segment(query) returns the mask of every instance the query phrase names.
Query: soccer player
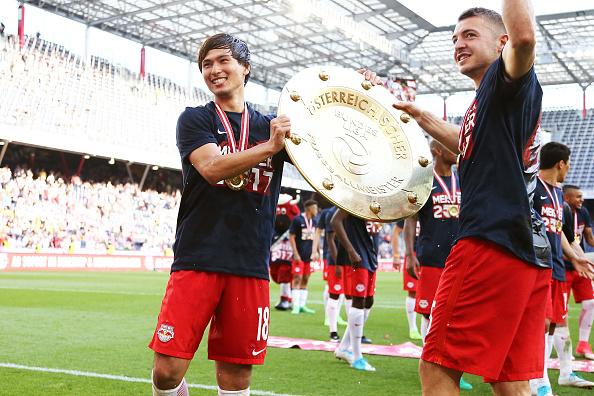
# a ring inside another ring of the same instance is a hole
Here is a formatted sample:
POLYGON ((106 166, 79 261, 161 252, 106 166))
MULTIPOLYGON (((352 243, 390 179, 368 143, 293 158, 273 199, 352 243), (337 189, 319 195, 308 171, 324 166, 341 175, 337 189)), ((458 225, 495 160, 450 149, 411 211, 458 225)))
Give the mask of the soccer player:
MULTIPOLYGON (((563 260, 563 254, 575 261, 578 256, 570 245, 562 231, 563 225, 563 198, 561 190, 557 185, 563 182, 569 169, 570 149, 566 146, 556 142, 550 142, 542 147, 540 157, 540 171, 534 197, 534 208, 544 221, 548 238, 551 246, 552 260, 552 277, 550 291, 550 298, 547 305, 545 328, 548 328, 548 334, 545 334, 545 363, 550 356, 553 343, 559 357, 560 365, 559 385, 587 388, 591 388, 594 384, 581 378, 572 371, 571 365, 572 355, 571 341, 567 325, 568 299, 568 287, 563 260)), ((543 378, 530 382, 536 389, 535 394, 553 396, 547 370, 545 365, 543 378)))
POLYGON ((155 332, 149 347, 155 351, 152 378, 153 396, 180 396, 189 394, 184 376, 200 343, 206 326, 210 323, 208 342, 208 357, 216 362, 216 377, 219 395, 248 395, 253 364, 263 364, 266 353, 269 323, 269 301, 268 266, 273 229, 275 209, 278 199, 284 162, 287 157, 283 149, 286 136, 290 136, 291 121, 285 115, 274 118, 260 114, 245 103, 244 88, 250 76, 250 51, 244 41, 227 34, 217 34, 205 40, 198 53, 198 64, 208 89, 214 94, 214 101, 202 106, 187 109, 180 115, 177 126, 177 145, 181 156, 184 188, 178 216, 172 270, 162 303, 155 332))
POLYGON ((337 254, 337 263, 345 263, 350 266, 344 269, 349 272, 347 284, 350 283, 350 293, 352 297, 352 305, 348 312, 348 333, 352 350, 352 357, 347 351, 348 345, 343 342, 345 337, 335 352, 336 356, 349 361, 354 369, 364 371, 375 371, 374 367, 370 365, 362 355, 361 348, 361 341, 363 334, 364 325, 374 301, 376 272, 377 268, 377 252, 373 238, 365 221, 350 215, 342 209, 338 209, 330 221, 340 245, 337 254))
MULTIPOLYGON (((418 213, 406 219, 404 229, 406 272, 412 277, 418 280, 415 308, 416 312, 422 315, 421 334, 423 341, 427 332, 432 305, 442 271, 458 230, 458 219, 461 194, 459 187, 458 174, 451 169, 456 162, 456 155, 447 149, 436 140, 431 140, 430 147, 434 160, 434 178, 430 198, 418 213)), ((471 390, 473 386, 460 377, 460 390, 471 390)))
MULTIPOLYGON (((546 302, 551 275, 550 265, 550 248, 544 230, 531 208, 530 200, 536 182, 539 122, 541 109, 542 91, 533 68, 536 44, 535 22, 531 2, 527 0, 503 0, 503 16, 483 8, 470 9, 461 14, 452 36, 454 47, 453 57, 459 71, 473 80, 477 94, 466 113, 460 129, 406 101, 393 105, 414 117, 421 127, 451 151, 459 154, 460 189, 464 192, 460 210, 458 236, 448 258, 436 293, 431 325, 426 338, 419 368, 423 394, 455 395, 459 393, 459 380, 463 372, 483 376, 497 395, 526 395, 530 392, 528 380, 539 376, 543 369, 544 346, 542 334, 546 302)), ((594 277, 591 263, 581 258, 578 262, 578 273, 594 277)))
POLYGON ((285 311, 291 309, 291 291, 290 284, 292 280, 291 270, 293 253, 290 242, 288 237, 285 236, 280 240, 274 243, 271 249, 270 274, 271 279, 280 285, 280 301, 275 307, 276 310, 285 311))
MULTIPOLYGON (((392 238, 393 266, 397 271, 401 271, 403 276, 403 290, 407 292, 407 295, 405 299, 405 307, 408 325, 409 327, 409 338, 413 340, 420 340, 423 338, 417 326, 417 319, 415 309, 415 305, 418 280, 413 277, 406 271, 407 263, 406 254, 403 260, 399 250, 400 235, 404 229, 405 221, 399 221, 394 224, 392 238)), ((418 226, 415 226, 416 236, 420 230, 419 230, 418 226)))
MULTIPOLYGON (((566 277, 569 289, 569 293, 573 292, 574 300, 576 303, 580 303, 582 307, 579 318, 579 340, 576 350, 576 355, 587 359, 594 360, 594 354, 589 342, 594 315, 594 292, 591 280, 577 275, 570 261, 565 261, 566 270, 566 277)), ((564 185, 563 190, 565 203, 566 201, 571 210, 570 216, 573 226, 570 232, 574 235, 572 239, 585 251, 585 242, 594 247, 594 237, 592 231, 592 226, 590 216, 586 208, 583 207, 583 194, 579 187, 572 185, 564 185)))
POLYGON ((289 237, 293 251, 292 274, 293 278, 292 283, 292 297, 293 305, 291 313, 296 314, 302 313, 315 314, 314 310, 307 307, 306 303, 308 295, 307 285, 311 272, 312 247, 317 223, 315 217, 317 216, 318 208, 317 202, 313 200, 309 200, 304 203, 304 213, 294 218, 289 231, 289 237))

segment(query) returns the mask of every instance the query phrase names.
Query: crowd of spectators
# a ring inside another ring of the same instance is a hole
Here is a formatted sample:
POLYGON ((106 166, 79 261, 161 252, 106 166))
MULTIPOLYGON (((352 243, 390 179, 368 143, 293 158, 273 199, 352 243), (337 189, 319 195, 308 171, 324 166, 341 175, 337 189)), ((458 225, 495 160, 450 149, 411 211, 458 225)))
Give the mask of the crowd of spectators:
POLYGON ((37 174, 22 168, 12 169, 5 167, 0 169, 0 244, 5 248, 17 249, 22 248, 43 251, 54 249, 67 253, 86 252, 110 253, 114 251, 139 251, 154 254, 170 255, 173 242, 180 191, 176 191, 171 194, 151 190, 141 191, 136 183, 114 184, 110 182, 94 183, 84 181, 74 176, 69 182, 53 172, 41 171, 37 174))

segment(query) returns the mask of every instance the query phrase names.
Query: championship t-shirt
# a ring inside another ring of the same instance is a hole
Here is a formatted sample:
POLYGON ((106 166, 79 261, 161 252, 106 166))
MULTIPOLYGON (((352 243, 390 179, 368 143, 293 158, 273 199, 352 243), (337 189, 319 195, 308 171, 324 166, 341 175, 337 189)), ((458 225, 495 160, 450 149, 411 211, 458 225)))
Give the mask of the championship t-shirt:
POLYGON ((271 248, 271 263, 281 265, 291 265, 293 256, 293 253, 289 239, 285 237, 277 243, 271 248))
POLYGON ((295 241, 299 255, 304 262, 310 262, 312 253, 313 241, 317 224, 316 218, 308 219, 305 214, 305 212, 294 218, 291 224, 290 231, 289 229, 290 234, 295 235, 295 241))
MULTIPOLYGON (((288 158, 284 150, 249 170, 249 182, 246 189, 234 192, 222 182, 211 186, 190 163, 189 156, 195 149, 210 143, 217 145, 223 155, 229 153, 228 139, 222 123, 214 110, 214 103, 210 102, 204 106, 188 108, 180 115, 177 125, 177 145, 182 159, 183 188, 177 222, 172 271, 191 270, 227 273, 242 276, 269 279, 268 267, 274 223, 274 216, 279 194, 284 162, 288 158)), ((272 116, 265 116, 248 106, 250 118, 248 148, 266 142, 269 138, 269 126, 272 116)), ((241 113, 226 112, 237 142, 240 137, 241 113)))
MULTIPOLYGON (((349 215, 343 220, 343 225, 347 236, 354 249, 362 259, 361 266, 369 271, 374 272, 377 270, 377 251, 375 247, 373 236, 369 234, 367 222, 351 215, 349 215)), ((337 244, 338 253, 337 256, 337 262, 341 264, 352 265, 349 259, 346 249, 342 245, 337 244)))
POLYGON ((562 282, 566 280, 565 273, 565 267, 563 261, 563 254, 561 245, 563 222, 563 193, 560 189, 547 183, 539 178, 537 184, 534 197, 534 208, 543 220, 545 224, 547 236, 551 245, 552 267, 552 275, 554 279, 562 282))
POLYGON ((418 213, 418 223, 420 227, 420 232, 416 241, 416 254, 421 266, 444 268, 445 263, 458 232, 458 219, 461 194, 459 187, 459 181, 457 173, 452 171, 452 176, 441 176, 441 183, 438 178, 434 178, 430 197, 418 213), (453 190, 452 183, 454 186, 456 191, 453 190))
MULTIPOLYGON (((572 232, 574 236, 574 240, 578 238, 581 248, 585 250, 585 244, 583 234, 585 228, 591 228, 592 226, 591 218, 587 209, 583 207, 575 210, 572 210, 571 214, 571 218, 572 232)), ((567 270, 574 270, 573 264, 569 261, 565 260, 564 262, 567 270)))
POLYGON ((536 259, 535 246, 542 252, 539 257, 550 252, 543 227, 534 230, 543 240, 544 246, 533 241, 533 215, 530 196, 534 189, 538 167, 539 126, 541 110, 542 90, 533 67, 524 77, 510 82, 505 75, 503 58, 499 57, 487 70, 476 93, 476 97, 466 112, 459 134, 459 175, 462 192, 459 233, 457 239, 476 237, 493 242, 505 248, 520 259, 538 266, 547 267, 546 263, 536 259))

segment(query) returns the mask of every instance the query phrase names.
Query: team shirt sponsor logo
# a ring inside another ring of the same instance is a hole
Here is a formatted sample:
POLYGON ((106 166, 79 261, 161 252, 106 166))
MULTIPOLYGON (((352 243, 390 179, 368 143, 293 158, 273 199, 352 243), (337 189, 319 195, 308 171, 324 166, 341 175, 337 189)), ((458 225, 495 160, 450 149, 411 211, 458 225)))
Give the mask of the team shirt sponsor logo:
POLYGON ((475 99, 467 111, 464 118, 459 134, 459 149, 461 157, 466 160, 470 156, 472 149, 473 145, 472 134, 475 124, 476 120, 477 104, 477 99, 475 99))
POLYGON ((161 342, 165 343, 169 341, 174 338, 174 326, 163 324, 161 324, 157 332, 158 337, 161 342))

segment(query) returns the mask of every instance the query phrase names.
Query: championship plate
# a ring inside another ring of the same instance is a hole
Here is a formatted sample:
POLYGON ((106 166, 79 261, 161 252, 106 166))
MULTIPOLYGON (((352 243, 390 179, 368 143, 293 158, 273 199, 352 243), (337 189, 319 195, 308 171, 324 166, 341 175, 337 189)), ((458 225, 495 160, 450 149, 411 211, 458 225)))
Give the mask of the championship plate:
POLYGON ((291 139, 286 139, 286 150, 298 170, 312 187, 335 205, 360 218, 383 222, 391 222, 415 214, 430 196, 433 178, 430 148, 422 130, 411 116, 392 107, 396 99, 382 86, 374 86, 356 71, 338 67, 310 67, 298 73, 285 84, 279 100, 278 113, 288 115, 291 121, 291 139))

